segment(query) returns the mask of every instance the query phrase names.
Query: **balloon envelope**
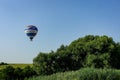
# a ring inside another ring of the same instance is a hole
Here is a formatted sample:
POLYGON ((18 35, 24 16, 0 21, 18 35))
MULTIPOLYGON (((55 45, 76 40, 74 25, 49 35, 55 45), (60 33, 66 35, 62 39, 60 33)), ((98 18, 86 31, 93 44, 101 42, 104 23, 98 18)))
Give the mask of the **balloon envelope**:
POLYGON ((25 29, 25 31, 26 35, 30 38, 31 42, 32 40, 36 35, 38 31, 37 27, 32 25, 30 25, 26 27, 28 28, 27 29, 25 29))

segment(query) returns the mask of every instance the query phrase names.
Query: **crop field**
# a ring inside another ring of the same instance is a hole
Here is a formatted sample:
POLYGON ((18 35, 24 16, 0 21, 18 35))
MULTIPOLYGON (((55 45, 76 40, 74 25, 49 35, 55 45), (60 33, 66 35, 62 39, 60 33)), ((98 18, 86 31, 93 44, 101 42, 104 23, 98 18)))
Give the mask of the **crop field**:
POLYGON ((13 63, 5 65, 0 65, 0 70, 5 68, 7 66, 11 66, 15 68, 17 68, 18 67, 23 69, 23 68, 27 66, 31 66, 32 67, 34 65, 30 64, 22 64, 16 63, 12 64, 13 63))

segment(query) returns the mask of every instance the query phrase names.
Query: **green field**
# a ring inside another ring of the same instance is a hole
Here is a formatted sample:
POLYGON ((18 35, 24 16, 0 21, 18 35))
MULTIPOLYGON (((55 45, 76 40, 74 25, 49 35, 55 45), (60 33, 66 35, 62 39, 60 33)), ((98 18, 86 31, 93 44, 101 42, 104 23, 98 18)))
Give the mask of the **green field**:
POLYGON ((5 68, 7 66, 11 66, 15 68, 17 68, 18 67, 23 69, 23 68, 27 66, 31 66, 32 67, 34 65, 30 64, 24 64, 14 63, 12 64, 13 63, 6 65, 0 65, 0 70, 5 68))

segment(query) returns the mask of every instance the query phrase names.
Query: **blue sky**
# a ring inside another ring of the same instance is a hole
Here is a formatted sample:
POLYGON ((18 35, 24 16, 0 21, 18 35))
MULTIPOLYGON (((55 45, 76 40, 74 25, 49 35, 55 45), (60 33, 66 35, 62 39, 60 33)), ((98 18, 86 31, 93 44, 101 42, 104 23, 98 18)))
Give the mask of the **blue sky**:
POLYGON ((120 0, 0 0, 0 52, 0 62, 15 63, 32 63, 33 58, 37 56, 39 52, 49 52, 52 50, 56 50, 61 44, 68 45, 74 40, 78 39, 79 37, 83 37, 90 34, 93 35, 106 35, 113 38, 115 42, 119 42, 120 40, 120 0), (37 26, 39 30, 39 31, 37 35, 34 39, 31 43, 28 38, 25 34, 24 31, 26 28, 26 26, 31 25, 31 24, 37 26))

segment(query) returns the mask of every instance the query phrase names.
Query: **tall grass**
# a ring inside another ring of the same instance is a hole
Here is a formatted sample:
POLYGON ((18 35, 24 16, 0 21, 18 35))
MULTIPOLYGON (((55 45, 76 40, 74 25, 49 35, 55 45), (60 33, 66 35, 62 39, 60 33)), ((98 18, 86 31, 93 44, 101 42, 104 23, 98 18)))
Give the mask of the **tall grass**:
POLYGON ((52 75, 46 76, 41 76, 35 77, 28 79, 25 80, 120 80, 120 70, 106 69, 98 69, 88 68, 84 68, 82 69, 81 69, 77 71, 73 71, 61 73, 57 73, 52 75))

